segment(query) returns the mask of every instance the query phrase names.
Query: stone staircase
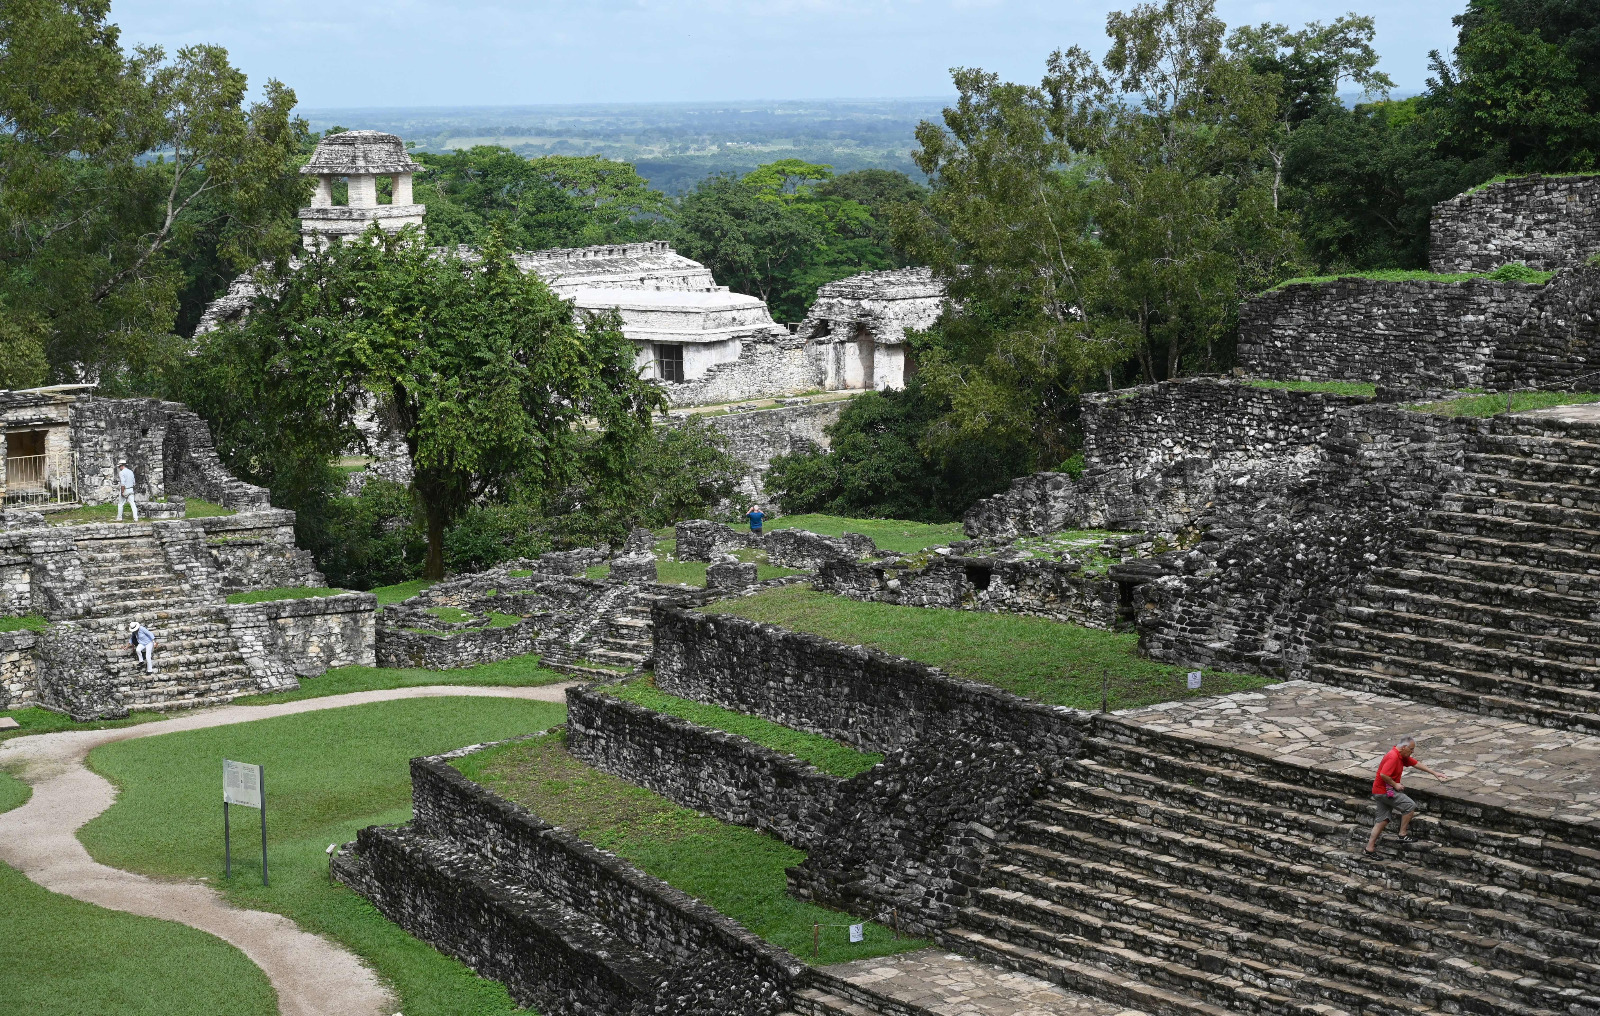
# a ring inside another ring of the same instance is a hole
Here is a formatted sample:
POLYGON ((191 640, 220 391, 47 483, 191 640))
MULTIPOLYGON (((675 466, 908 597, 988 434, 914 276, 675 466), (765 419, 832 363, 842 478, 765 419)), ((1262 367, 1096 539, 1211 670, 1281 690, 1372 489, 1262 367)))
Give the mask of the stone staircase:
POLYGON ((1584 425, 1500 419, 1493 421, 1464 458, 1464 472, 1406 539, 1393 565, 1374 570, 1359 602, 1342 605, 1310 672, 1319 681, 1540 724, 1600 733, 1600 430, 1584 425))
POLYGON ((262 690, 260 680, 253 676, 229 629, 220 596, 207 596, 170 565, 159 534, 151 524, 86 527, 74 537, 93 603, 89 617, 64 623, 89 635, 98 651, 102 671, 125 708, 183 708, 214 703, 262 690), (148 674, 127 643, 129 627, 137 619, 156 637, 155 674, 148 674))
POLYGON ((643 665, 653 654, 651 608, 656 601, 682 599, 683 590, 655 590, 618 584, 608 589, 588 606, 585 618, 567 634, 561 643, 542 651, 542 662, 553 669, 589 675, 611 676, 618 672, 630 672, 643 665))
POLYGON ((1226 1011, 1295 1016, 1427 1016, 1434 1013, 1534 1016, 1596 1016, 1600 1004, 1600 842, 1563 842, 1550 833, 1486 816, 1477 824, 1422 817, 1412 827, 1417 841, 1403 847, 1389 836, 1374 861, 1360 855, 1373 811, 1352 782, 1330 792, 1326 777, 1291 783, 1299 772, 1104 720, 1097 730, 987 872, 987 883, 944 940, 953 948, 1106 1000, 1165 1016, 1219 1016, 1226 1011))

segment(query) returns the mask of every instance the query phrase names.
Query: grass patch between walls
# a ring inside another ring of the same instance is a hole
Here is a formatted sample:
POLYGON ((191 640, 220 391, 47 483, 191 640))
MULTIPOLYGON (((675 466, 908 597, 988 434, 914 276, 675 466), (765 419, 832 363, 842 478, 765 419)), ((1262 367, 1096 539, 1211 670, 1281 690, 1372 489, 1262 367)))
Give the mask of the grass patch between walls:
POLYGON ((570 676, 542 668, 538 655, 530 654, 464 668, 439 671, 416 668, 384 668, 349 666, 331 669, 319 677, 302 678, 300 689, 241 697, 234 700, 234 704, 257 705, 300 700, 354 692, 434 685, 457 686, 471 685, 533 687, 573 680, 570 676))
POLYGON ((766 529, 801 529, 827 536, 839 536, 847 532, 859 533, 872 539, 879 548, 900 553, 910 553, 966 539, 961 523, 924 523, 901 520, 852 518, 820 514, 804 514, 779 517, 767 523, 766 529))
POLYGON ((1372 383, 1336 381, 1279 381, 1254 379, 1247 382, 1250 387, 1261 389, 1321 393, 1357 397, 1374 398, 1376 394, 1376 385, 1372 383))
POLYGON ((231 593, 227 597, 227 604, 248 604, 286 600, 335 596, 350 591, 333 587, 281 587, 272 589, 231 593))
MULTIPOLYGON (((1506 394, 1489 393, 1439 401, 1406 406, 1410 410, 1446 416, 1485 418, 1508 412, 1506 394)), ((1510 413, 1568 405, 1586 404, 1600 401, 1600 393, 1544 392, 1514 392, 1511 397, 1510 413)))

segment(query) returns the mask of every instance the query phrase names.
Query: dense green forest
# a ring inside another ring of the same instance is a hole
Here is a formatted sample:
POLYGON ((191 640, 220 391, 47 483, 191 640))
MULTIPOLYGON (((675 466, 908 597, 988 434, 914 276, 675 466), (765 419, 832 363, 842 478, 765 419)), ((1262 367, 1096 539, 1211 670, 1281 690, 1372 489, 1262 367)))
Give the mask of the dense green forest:
POLYGON ((361 586, 593 540, 711 510, 732 491, 733 463, 709 430, 654 427, 658 397, 630 371, 615 321, 575 322, 536 279, 510 279, 507 250, 666 238, 734 289, 766 298, 778 320, 799 320, 821 284, 860 270, 929 265, 955 298, 942 320, 912 341, 918 373, 906 390, 858 397, 833 431, 833 451, 778 460, 768 486, 780 507, 945 521, 1020 473, 1072 462, 1081 392, 1231 367, 1239 301, 1287 278, 1338 271, 1425 267, 1429 208, 1438 201, 1503 174, 1592 172, 1600 149, 1600 6, 1584 0, 1469 0, 1451 54, 1434 54, 1425 93, 1393 101, 1373 47, 1374 20, 1356 14, 1302 26, 1224 26, 1207 0, 1166 0, 1110 15, 1102 59, 1077 46, 1050 54, 1038 83, 1010 83, 975 67, 954 71, 955 103, 916 129, 912 156, 927 185, 891 168, 844 171, 793 157, 707 178, 670 197, 626 162, 582 153, 527 156, 493 144, 418 155, 430 243, 477 248, 483 273, 391 243, 309 257, 299 250, 296 209, 308 200, 302 166, 320 137, 296 114, 293 90, 272 80, 252 94, 223 49, 196 44, 172 53, 122 42, 106 0, 15 0, 0 10, 0 387, 92 379, 104 394, 183 398, 208 416, 230 466, 300 512, 301 536, 335 580, 361 586), (397 415, 421 468, 410 490, 375 481, 350 498, 331 459, 355 437, 351 416, 366 390, 397 415), (273 281, 244 325, 194 337, 203 307, 245 269, 273 281))

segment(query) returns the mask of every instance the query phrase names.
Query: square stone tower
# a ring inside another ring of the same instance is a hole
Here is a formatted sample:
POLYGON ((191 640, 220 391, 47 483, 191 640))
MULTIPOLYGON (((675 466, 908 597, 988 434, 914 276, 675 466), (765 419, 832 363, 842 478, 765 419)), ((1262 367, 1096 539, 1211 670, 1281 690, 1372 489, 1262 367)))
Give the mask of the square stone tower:
POLYGON ((307 249, 321 249, 331 237, 350 237, 365 231, 374 222, 389 231, 397 231, 407 224, 422 225, 425 206, 413 203, 412 186, 413 173, 424 168, 410 158, 399 136, 366 129, 331 135, 320 140, 309 163, 299 172, 316 177, 317 184, 310 207, 300 209, 303 239, 307 249), (392 203, 379 204, 377 177, 388 176, 392 181, 392 203), (342 177, 348 181, 348 203, 334 204, 333 182, 342 177))

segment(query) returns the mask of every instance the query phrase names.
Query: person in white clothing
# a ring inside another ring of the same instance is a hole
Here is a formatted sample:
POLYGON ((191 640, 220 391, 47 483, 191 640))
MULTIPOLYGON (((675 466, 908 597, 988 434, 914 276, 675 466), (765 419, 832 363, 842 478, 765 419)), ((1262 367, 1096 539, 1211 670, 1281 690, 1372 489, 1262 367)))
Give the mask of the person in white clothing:
POLYGON ((133 521, 138 521, 139 517, 134 497, 135 476, 125 459, 118 462, 117 479, 117 520, 122 521, 124 502, 132 511, 133 521))
POLYGON ((130 627, 128 644, 134 648, 136 661, 143 661, 146 665, 147 673, 153 673, 153 654, 155 639, 152 632, 136 620, 130 627))

